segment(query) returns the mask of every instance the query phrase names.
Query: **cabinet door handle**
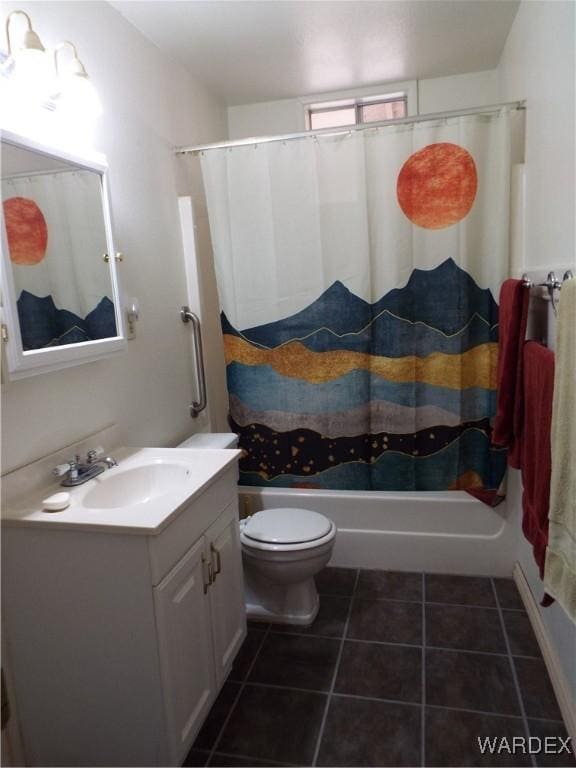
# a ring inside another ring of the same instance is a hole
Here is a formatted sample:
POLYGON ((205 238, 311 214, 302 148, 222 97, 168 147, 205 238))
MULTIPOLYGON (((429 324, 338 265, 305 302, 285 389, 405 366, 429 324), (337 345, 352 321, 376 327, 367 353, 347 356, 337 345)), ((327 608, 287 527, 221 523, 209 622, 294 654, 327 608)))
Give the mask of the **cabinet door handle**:
POLYGON ((217 575, 221 572, 221 556, 219 550, 215 547, 213 543, 211 543, 210 548, 212 555, 215 555, 216 561, 216 565, 213 569, 214 581, 217 575))
POLYGON ((213 570, 213 565, 211 561, 208 565, 204 552, 202 555, 202 557, 203 589, 204 594, 206 594, 210 585, 213 583, 214 579, 213 570), (208 579, 206 582, 206 570, 208 579))

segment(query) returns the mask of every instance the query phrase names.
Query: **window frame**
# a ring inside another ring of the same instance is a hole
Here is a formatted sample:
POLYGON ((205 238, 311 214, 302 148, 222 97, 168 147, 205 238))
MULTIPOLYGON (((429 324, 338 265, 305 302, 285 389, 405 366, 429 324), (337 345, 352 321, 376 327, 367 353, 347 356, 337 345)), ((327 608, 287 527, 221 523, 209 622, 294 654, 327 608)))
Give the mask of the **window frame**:
POLYGON ((353 123, 340 126, 327 126, 336 128, 349 126, 351 127, 363 125, 368 125, 372 122, 380 122, 378 121, 366 121, 362 119, 362 111, 364 107, 399 102, 403 102, 405 106, 405 113, 403 117, 408 116, 408 95, 404 92, 399 92, 392 95, 386 95, 382 98, 376 97, 357 99, 350 103, 345 102, 327 107, 313 105, 309 105, 306 111, 306 116, 307 130, 316 130, 312 128, 312 116, 314 115, 340 111, 353 108, 355 118, 353 123))
POLYGON ((312 96, 299 99, 302 109, 302 118, 303 130, 308 131, 315 130, 310 127, 310 113, 322 111, 326 112, 353 106, 355 110, 355 122, 345 126, 334 126, 335 130, 355 127, 359 125, 370 125, 370 123, 358 122, 359 112, 362 106, 404 99, 406 106, 406 117, 418 115, 418 93, 417 80, 409 81, 395 82, 358 89, 354 89, 321 93, 312 96))

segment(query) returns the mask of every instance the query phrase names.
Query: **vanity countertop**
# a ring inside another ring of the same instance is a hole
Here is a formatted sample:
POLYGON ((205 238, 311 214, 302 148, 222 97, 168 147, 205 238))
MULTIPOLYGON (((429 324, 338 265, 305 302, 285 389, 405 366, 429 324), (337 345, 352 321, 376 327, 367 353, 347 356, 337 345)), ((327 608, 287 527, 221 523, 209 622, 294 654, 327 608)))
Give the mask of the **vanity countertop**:
POLYGON ((120 448, 112 452, 119 464, 80 486, 64 488, 55 482, 5 505, 2 514, 2 525, 6 526, 78 529, 108 532, 153 535, 160 533, 175 517, 220 476, 224 475, 238 461, 241 451, 233 449, 147 448, 120 448), (70 492, 71 504, 66 509, 56 512, 42 510, 42 501, 52 494, 63 491, 70 492))

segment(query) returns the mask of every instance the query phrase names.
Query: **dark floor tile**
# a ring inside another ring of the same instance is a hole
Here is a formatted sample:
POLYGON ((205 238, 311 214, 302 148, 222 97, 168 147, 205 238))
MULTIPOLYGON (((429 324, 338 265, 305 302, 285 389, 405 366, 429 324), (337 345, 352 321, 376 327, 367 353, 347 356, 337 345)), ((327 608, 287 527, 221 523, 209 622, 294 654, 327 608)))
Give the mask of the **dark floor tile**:
POLYGON ((241 686, 239 683, 227 681, 224 685, 212 707, 194 743, 194 748, 202 750, 210 750, 214 745, 226 718, 230 712, 241 686))
POLYGON ((528 724, 531 737, 540 739, 541 750, 536 756, 536 764, 544 768, 552 767, 567 768, 576 765, 575 751, 576 743, 570 739, 567 745, 566 741, 568 734, 563 723, 529 719, 528 724))
POLYGON ((208 751, 202 751, 192 748, 187 755, 185 760, 182 764, 183 768, 191 768, 197 766, 206 766, 210 752, 208 751))
POLYGON ((284 765, 281 763, 275 763, 272 761, 261 761, 253 758, 234 756, 218 753, 214 753, 208 765, 211 766, 220 766, 226 768, 233 768, 245 766, 248 768, 258 768, 261 766, 273 766, 284 765))
POLYGON ((427 574, 425 589, 426 601, 455 604, 490 607, 495 607, 496 605, 490 578, 437 574, 427 574))
POLYGON ((524 605, 519 592, 513 579, 501 578, 495 578, 494 583, 496 590, 500 607, 504 609, 509 609, 524 610, 524 605))
POLYGON ((421 685, 421 648, 345 641, 334 690, 338 693, 418 703, 421 701, 422 690, 421 685))
POLYGON ((420 601, 422 597, 422 575, 418 573, 399 572, 376 570, 361 570, 355 596, 364 598, 391 599, 413 601, 420 601))
POLYGON ((561 720, 562 718, 544 661, 540 659, 529 659, 515 657, 514 662, 527 718, 540 718, 561 720))
POLYGON ((506 653, 506 645, 498 611, 494 609, 443 605, 426 604, 426 644, 430 646, 500 653, 506 653))
POLYGON ((331 699, 317 763, 321 766, 413 766, 420 765, 420 736, 421 716, 419 707, 343 697, 338 696, 331 699))
POLYGON ((233 663, 231 671, 227 680, 234 681, 243 681, 246 677, 253 661, 264 639, 263 633, 258 631, 248 630, 247 635, 233 663))
POLYGON ((305 627, 294 625, 287 625, 278 624, 273 626, 273 632, 306 634, 320 635, 337 638, 342 637, 344 630, 350 604, 351 598, 329 595, 320 595, 320 606, 318 614, 312 625, 305 627))
POLYGON ((284 634, 274 634, 270 633, 266 640, 249 677, 250 682, 301 688, 318 691, 329 691, 340 647, 340 640, 284 634))
POLYGON ((375 600, 354 599, 347 635, 350 638, 395 643, 402 643, 418 645, 422 645, 422 606, 418 603, 375 600))
POLYGON ((266 631, 270 626, 270 622, 261 621, 263 622, 252 620, 247 620, 247 628, 250 630, 261 631, 266 631))
POLYGON ((336 567, 326 567, 315 578, 317 589, 320 595, 327 594, 345 596, 350 596, 353 594, 357 573, 357 569, 353 569, 336 567))
POLYGON ((531 765, 530 756, 519 754, 513 755, 506 752, 491 755, 487 749, 483 755, 478 740, 490 739, 491 744, 496 737, 498 745, 503 738, 510 746, 514 737, 525 737, 523 721, 519 718, 500 717, 461 711, 426 708, 426 748, 425 753, 427 766, 518 766, 531 765))
POLYGON ((244 689, 220 740, 219 749, 226 754, 250 755, 260 760, 269 760, 306 766, 311 764, 326 703, 326 695, 317 693, 271 688, 248 684, 244 689))
POLYGON ((490 713, 518 715, 520 710, 509 660, 503 656, 489 655, 455 651, 426 650, 426 700, 429 704, 456 708, 476 710, 490 713))
POLYGON ((541 657, 540 648, 527 614, 523 612, 510 610, 503 610, 503 615, 505 627, 509 642, 512 655, 523 655, 528 656, 541 657))

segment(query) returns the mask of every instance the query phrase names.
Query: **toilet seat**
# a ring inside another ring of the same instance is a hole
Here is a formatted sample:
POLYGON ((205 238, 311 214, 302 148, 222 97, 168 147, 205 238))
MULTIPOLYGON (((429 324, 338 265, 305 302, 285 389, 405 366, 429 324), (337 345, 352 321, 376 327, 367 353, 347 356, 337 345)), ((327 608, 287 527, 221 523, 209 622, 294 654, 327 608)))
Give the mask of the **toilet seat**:
POLYGON ((336 529, 332 521, 320 514, 309 510, 298 508, 275 508, 256 513, 252 516, 241 522, 241 541, 244 546, 252 549, 282 551, 309 549, 323 545, 334 538, 336 529))

